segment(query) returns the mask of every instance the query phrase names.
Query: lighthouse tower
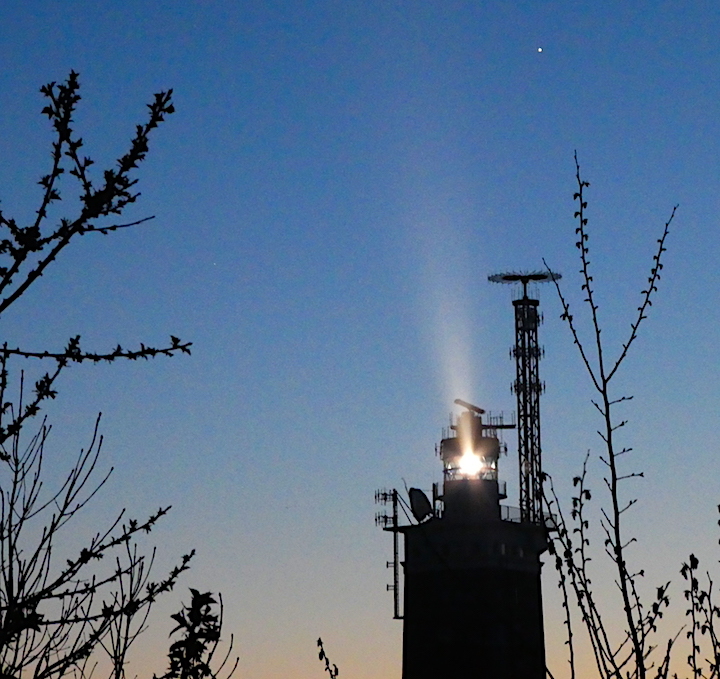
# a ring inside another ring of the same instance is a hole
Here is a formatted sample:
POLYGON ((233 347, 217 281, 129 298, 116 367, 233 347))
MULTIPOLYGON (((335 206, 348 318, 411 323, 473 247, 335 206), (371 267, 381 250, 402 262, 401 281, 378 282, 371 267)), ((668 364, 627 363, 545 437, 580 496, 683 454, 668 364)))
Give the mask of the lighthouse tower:
POLYGON ((541 388, 538 377, 537 301, 528 298, 526 275, 509 281, 504 273, 502 282, 523 282, 522 302, 515 302, 517 344, 513 351, 518 373, 513 387, 518 397, 520 508, 500 504, 506 497, 505 483, 498 478, 499 457, 505 446, 500 439, 501 430, 515 427, 467 402, 454 401, 464 409, 443 434, 438 450, 443 472, 442 485, 434 484, 432 501, 418 488, 409 489, 407 503, 415 522, 401 526, 398 508, 404 501, 396 490, 377 492, 376 500, 392 506, 392 512, 379 514, 376 522, 394 535, 393 584, 387 587, 394 592, 395 617, 403 620, 403 679, 544 679, 546 675, 541 586, 541 555, 547 548, 547 527, 542 511, 539 423, 539 395, 541 388), (404 544, 402 562, 400 558, 400 541, 404 544))
POLYGON ((545 663, 539 555, 546 549, 545 526, 521 521, 499 502, 505 498, 505 484, 498 480, 498 461, 501 449, 496 430, 504 425, 483 421, 481 409, 470 405, 458 418, 439 448, 444 477, 440 511, 427 513, 430 503, 418 489, 411 489, 410 502, 418 523, 397 528, 404 538, 403 679, 432 679, 461 677, 465 679, 545 679, 545 663))

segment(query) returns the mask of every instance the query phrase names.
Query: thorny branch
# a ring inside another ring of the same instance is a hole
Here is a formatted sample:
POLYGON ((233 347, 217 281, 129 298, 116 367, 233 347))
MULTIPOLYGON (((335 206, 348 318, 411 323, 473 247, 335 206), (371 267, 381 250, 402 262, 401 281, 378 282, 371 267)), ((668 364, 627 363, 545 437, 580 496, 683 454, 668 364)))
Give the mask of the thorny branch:
MULTIPOLYGON (((138 181, 132 174, 147 155, 150 133, 173 112, 172 90, 158 93, 148 106, 149 116, 145 123, 138 125, 128 151, 116 161, 116 166, 103 171, 101 181, 95 184, 88 169, 95 163, 88 157, 78 155, 84 141, 74 130, 73 115, 80 99, 78 74, 73 71, 65 82, 45 84, 40 91, 48 102, 42 112, 51 122, 55 135, 52 145, 52 167, 38 182, 43 189, 40 204, 33 222, 26 226, 19 226, 17 220, 0 211, 0 316, 28 290, 67 246, 79 236, 96 232, 104 234, 143 223, 153 217, 130 220, 124 223, 106 223, 101 220, 112 216, 119 216, 140 194, 133 190, 138 181), (48 225, 50 206, 61 203, 60 182, 65 170, 80 183, 78 211, 74 216, 63 216, 53 225, 48 225)), ((4 344, 0 352, 0 391, 7 385, 9 357, 54 359, 56 368, 36 381, 34 398, 6 425, 1 420, 7 409, 5 405, 0 410, 0 443, 13 435, 26 419, 37 414, 42 401, 57 396, 54 384, 61 371, 71 363, 145 359, 161 355, 170 356, 180 352, 189 353, 191 344, 172 336, 169 345, 158 347, 141 344, 139 349, 127 350, 119 346, 109 352, 86 352, 81 349, 79 335, 69 340, 63 351, 33 351, 4 344)))
MULTIPOLYGON (((577 222, 575 244, 580 256, 581 289, 588 308, 594 347, 590 352, 580 337, 577 323, 557 279, 553 279, 562 307, 561 319, 567 323, 588 375, 599 397, 592 403, 603 420, 599 433, 605 451, 601 458, 607 469, 604 482, 609 494, 610 507, 601 509, 601 528, 605 536, 604 547, 614 566, 625 620, 625 629, 619 643, 611 641, 601 611, 592 595, 588 556, 586 550, 590 546, 584 509, 591 496, 586 490, 587 458, 581 476, 574 478, 581 491, 572 499, 571 524, 567 524, 552 486, 547 501, 560 518, 554 546, 561 587, 564 593, 569 582, 591 641, 598 670, 603 677, 645 679, 649 667, 648 658, 654 647, 650 640, 658 619, 669 604, 668 591, 669 583, 657 588, 656 597, 648 608, 638 591, 637 582, 644 574, 642 570, 635 572, 628 566, 626 551, 636 538, 627 539, 623 533, 622 515, 636 503, 636 498, 622 499, 619 483, 642 476, 642 472, 620 472, 617 458, 631 451, 628 447, 616 451, 615 434, 626 425, 626 420, 616 421, 613 407, 632 398, 628 396, 615 397, 611 396, 611 381, 625 360, 651 305, 663 265, 662 256, 666 250, 665 243, 678 206, 673 208, 658 242, 646 288, 642 290, 636 318, 631 324, 629 336, 615 360, 608 363, 596 299, 590 259, 586 191, 590 184, 582 178, 576 153, 575 160, 577 189, 573 196, 578 205, 574 215, 577 222)), ((566 604, 566 624, 570 630, 570 614, 566 604)), ((668 658, 672 643, 667 648, 668 658)))
POLYGON ((324 668, 327 673, 331 679, 336 679, 339 674, 339 670, 335 664, 331 664, 329 658, 325 652, 323 642, 321 638, 318 638, 317 643, 318 648, 319 646, 319 659, 322 663, 324 660, 324 668))
MULTIPOLYGON (((104 487, 112 470, 98 476, 97 465, 102 446, 97 417, 88 448, 81 451, 67 475, 54 490, 49 490, 44 479, 44 456, 51 429, 44 420, 33 434, 28 433, 29 421, 40 413, 43 402, 56 398, 59 375, 72 364, 144 359, 190 352, 191 344, 171 335, 168 344, 127 349, 118 345, 113 351, 85 351, 77 334, 60 350, 29 349, 4 340, 0 346, 0 676, 7 678, 59 679, 71 672, 85 678, 94 650, 105 649, 112 661, 111 679, 124 679, 127 650, 145 626, 149 610, 158 596, 172 590, 181 573, 188 569, 194 552, 189 552, 159 581, 149 577, 155 554, 142 555, 136 540, 151 531, 170 508, 161 507, 145 519, 128 518, 124 511, 73 552, 67 539, 73 533, 71 524, 104 487), (17 363, 37 360, 49 368, 26 387, 26 371, 15 367, 17 363), (20 387, 16 397, 11 394, 12 376, 16 374, 20 387)), ((138 199, 135 171, 148 154, 150 133, 174 111, 171 89, 154 95, 145 122, 137 126, 127 151, 112 166, 93 177, 93 159, 81 154, 84 142, 74 129, 74 114, 80 98, 78 74, 73 71, 65 82, 47 84, 40 90, 47 104, 42 111, 53 127, 50 169, 39 181, 41 195, 33 218, 27 225, 0 210, 0 317, 28 291, 77 237, 93 233, 107 234, 147 222, 153 217, 124 218, 124 211, 138 199), (80 188, 75 201, 63 202, 60 186, 68 175, 80 188)))
POLYGON ((19 446, 19 433, 14 439, 0 489, 0 664, 6 675, 17 676, 30 667, 37 679, 59 676, 88 656, 109 635, 121 627, 130 630, 128 644, 133 640, 132 621, 136 615, 146 615, 157 596, 172 589, 180 574, 188 569, 192 551, 162 581, 154 582, 149 579, 150 561, 138 553, 134 540, 139 534, 150 533, 170 507, 162 508, 143 521, 131 519, 122 522, 124 512, 106 529, 93 537, 61 566, 53 556, 66 534, 65 526, 79 513, 106 483, 108 474, 93 484, 92 478, 102 446, 98 419, 95 424, 91 444, 84 450, 60 487, 44 498, 41 477, 43 454, 50 430, 45 424, 24 449, 19 446), (105 557, 120 548, 121 552, 114 560, 115 566, 104 573, 99 569, 105 557))

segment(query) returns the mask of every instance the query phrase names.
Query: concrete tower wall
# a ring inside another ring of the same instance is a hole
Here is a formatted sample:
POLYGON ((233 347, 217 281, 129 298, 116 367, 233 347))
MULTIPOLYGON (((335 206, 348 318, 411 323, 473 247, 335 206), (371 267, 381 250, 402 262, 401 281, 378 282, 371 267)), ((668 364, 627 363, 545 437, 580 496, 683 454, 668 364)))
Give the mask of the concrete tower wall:
POLYGON ((545 679, 545 663, 540 580, 540 573, 480 568, 474 569, 407 574, 405 581, 405 611, 403 641, 403 679, 545 679))
MULTIPOLYGON (((405 527, 403 666, 403 679, 545 679, 545 667, 540 555, 547 547, 545 529, 537 525, 504 521, 499 518, 499 512, 463 512, 453 511, 420 524, 405 527)), ((461 508, 472 504, 465 494, 476 498, 496 486, 496 482, 452 482, 445 487, 461 508)), ((492 494, 496 507, 497 493, 492 494)))

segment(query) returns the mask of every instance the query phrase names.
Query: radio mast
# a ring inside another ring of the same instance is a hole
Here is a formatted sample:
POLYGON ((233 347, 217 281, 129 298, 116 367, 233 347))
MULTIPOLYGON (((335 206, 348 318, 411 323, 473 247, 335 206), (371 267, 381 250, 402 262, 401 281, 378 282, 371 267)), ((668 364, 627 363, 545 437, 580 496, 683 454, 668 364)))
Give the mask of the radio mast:
POLYGON ((515 311, 515 344, 511 352, 516 362, 516 378, 512 386, 517 399, 519 480, 521 521, 537 524, 543 524, 542 497, 543 499, 540 424, 540 396, 545 388, 539 377, 539 362, 543 352, 538 343, 538 327, 543 318, 538 312, 539 301, 528 296, 528 284, 549 282, 559 280, 562 275, 550 271, 542 272, 518 273, 514 272, 491 275, 488 280, 495 283, 522 284, 522 296, 512 301, 515 311))

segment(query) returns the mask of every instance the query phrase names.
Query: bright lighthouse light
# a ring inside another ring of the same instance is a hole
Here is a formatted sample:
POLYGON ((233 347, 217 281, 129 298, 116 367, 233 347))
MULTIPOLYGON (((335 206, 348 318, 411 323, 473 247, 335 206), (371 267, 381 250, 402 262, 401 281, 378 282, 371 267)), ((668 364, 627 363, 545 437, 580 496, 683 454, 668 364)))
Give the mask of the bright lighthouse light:
POLYGON ((467 450, 459 460, 459 467, 460 473, 466 476, 476 476, 480 471, 482 467, 481 458, 467 450))

